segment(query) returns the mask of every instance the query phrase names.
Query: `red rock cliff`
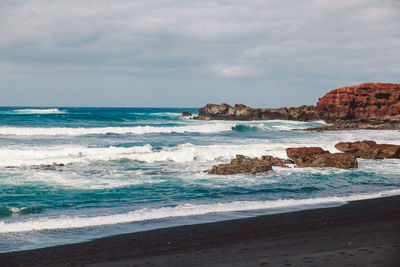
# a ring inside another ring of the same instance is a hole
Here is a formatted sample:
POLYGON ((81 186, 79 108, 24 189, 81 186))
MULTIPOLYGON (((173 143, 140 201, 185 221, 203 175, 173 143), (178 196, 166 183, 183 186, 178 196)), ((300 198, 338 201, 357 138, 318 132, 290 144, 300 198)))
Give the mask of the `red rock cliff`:
POLYGON ((205 120, 286 120, 309 121, 322 119, 328 122, 332 122, 336 125, 332 129, 338 130, 346 128, 357 129, 355 128, 376 129, 396 129, 400 128, 400 84, 378 83, 365 83, 358 85, 339 88, 331 91, 321 98, 316 106, 304 106, 288 108, 270 109, 255 109, 239 104, 232 106, 224 103, 219 105, 209 104, 204 107, 199 109, 199 115, 196 119, 205 120), (367 122, 376 124, 373 125, 360 125, 367 122))
POLYGON ((365 83, 359 85, 339 88, 331 91, 318 101, 317 108, 321 113, 323 119, 330 122, 337 120, 362 119, 375 119, 389 116, 400 115, 400 84, 378 83, 365 83))

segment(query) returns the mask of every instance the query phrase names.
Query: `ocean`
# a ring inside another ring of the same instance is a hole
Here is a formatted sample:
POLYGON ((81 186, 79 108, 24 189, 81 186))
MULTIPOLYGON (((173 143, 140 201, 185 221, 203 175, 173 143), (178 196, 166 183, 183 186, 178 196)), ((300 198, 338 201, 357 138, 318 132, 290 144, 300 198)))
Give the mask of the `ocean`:
POLYGON ((298 210, 341 205, 348 201, 400 194, 400 160, 359 160, 359 168, 351 170, 327 168, 284 168, 274 167, 271 172, 254 175, 241 175, 219 176, 205 173, 214 165, 228 162, 237 154, 253 157, 271 155, 285 159, 287 147, 318 146, 333 152, 339 152, 333 147, 337 142, 348 141, 373 140, 379 143, 400 144, 400 131, 365 131, 309 132, 301 130, 308 127, 324 125, 324 121, 308 122, 282 121, 199 121, 179 116, 183 110, 196 114, 198 109, 178 108, 71 108, 59 107, 43 108, 21 107, 1 107, 0 112, 0 252, 16 251, 84 241, 100 237, 172 226, 225 220, 298 210), (54 168, 39 167, 54 163, 65 165, 54 168))

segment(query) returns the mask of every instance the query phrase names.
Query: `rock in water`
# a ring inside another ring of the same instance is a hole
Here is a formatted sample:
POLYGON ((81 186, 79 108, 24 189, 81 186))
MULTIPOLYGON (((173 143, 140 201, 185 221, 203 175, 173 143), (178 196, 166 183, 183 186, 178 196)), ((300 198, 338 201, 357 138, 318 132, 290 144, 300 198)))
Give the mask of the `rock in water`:
POLYGON ((354 154, 350 153, 327 153, 325 154, 319 154, 312 163, 310 167, 328 167, 345 169, 358 168, 358 165, 357 158, 354 154))
POLYGON ((319 119, 319 113, 314 106, 303 106, 295 108, 266 109, 251 108, 247 106, 241 104, 237 104, 233 107, 225 103, 219 105, 215 104, 208 104, 204 107, 199 109, 199 114, 197 119, 202 120, 243 120, 241 121, 250 120, 289 120, 310 121, 319 119))
POLYGON ((293 160, 297 167, 310 167, 312 163, 313 162, 314 162, 317 156, 316 155, 329 153, 329 151, 326 151, 319 147, 301 147, 299 148, 288 148, 286 149, 287 155, 291 160, 293 160))
POLYGON ((357 142, 342 142, 335 145, 336 148, 341 151, 344 152, 354 153, 357 157, 365 159, 375 159, 396 158, 400 158, 400 145, 386 144, 378 144, 373 141, 361 141, 357 142))
POLYGON ((278 158, 277 158, 269 155, 265 155, 261 157, 261 160, 270 162, 271 165, 274 166, 286 168, 288 168, 288 167, 283 161, 278 158))
POLYGON ((320 98, 316 108, 321 112, 322 119, 329 122, 333 122, 337 120, 358 120, 362 119, 367 120, 382 118, 389 116, 393 116, 400 115, 400 84, 380 83, 365 83, 359 85, 339 88, 331 91, 321 98, 320 98))
POLYGON ((210 174, 227 175, 231 174, 250 173, 254 174, 257 173, 266 172, 272 170, 272 166, 288 167, 279 159, 269 156, 264 156, 260 159, 256 158, 247 158, 242 155, 236 155, 236 158, 232 159, 230 163, 226 164, 214 165, 208 173, 210 174))
POLYGON ((192 113, 185 111, 181 113, 182 118, 183 117, 192 116, 192 113))
POLYGON ((286 149, 288 157, 294 161, 297 167, 329 167, 346 169, 358 167, 357 158, 354 154, 350 153, 335 153, 333 154, 319 147, 302 147, 300 148, 290 148, 286 149))

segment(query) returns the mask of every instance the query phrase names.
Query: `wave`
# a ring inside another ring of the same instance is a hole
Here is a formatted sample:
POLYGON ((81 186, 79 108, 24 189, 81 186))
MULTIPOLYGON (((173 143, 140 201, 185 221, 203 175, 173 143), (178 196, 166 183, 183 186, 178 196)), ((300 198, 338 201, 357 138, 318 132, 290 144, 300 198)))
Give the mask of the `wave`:
POLYGON ((131 112, 130 114, 134 115, 143 116, 155 116, 157 117, 161 116, 166 117, 178 117, 182 114, 181 113, 175 112, 131 112))
MULTIPOLYGON (((71 171, 41 172, 32 171, 29 169, 22 175, 6 178, 1 180, 1 186, 10 186, 18 188, 24 188, 29 191, 26 187, 33 184, 41 186, 45 185, 52 188, 56 188, 84 190, 104 190, 118 188, 125 188, 133 186, 148 186, 165 182, 165 180, 160 178, 154 179, 146 175, 146 171, 140 170, 122 170, 117 172, 105 166, 88 171, 81 171, 80 169, 71 171)), ((1 215, 1 207, 0 209, 0 217, 1 215)))
POLYGON ((53 108, 49 109, 18 109, 10 111, 6 111, 2 114, 6 113, 4 114, 64 114, 68 112, 64 111, 63 111, 56 108, 53 108))
POLYGON ((232 130, 240 132, 256 132, 261 130, 261 128, 256 126, 252 126, 239 124, 232 127, 232 130))
POLYGON ((151 163, 156 162, 169 162, 184 163, 196 161, 197 162, 220 161, 229 160, 237 154, 244 154, 250 157, 259 157, 263 155, 268 154, 285 158, 286 154, 282 144, 268 144, 270 143, 258 144, 226 145, 211 145, 199 146, 188 143, 172 147, 164 147, 155 149, 150 145, 127 147, 117 147, 113 146, 107 147, 62 146, 44 147, 39 146, 33 147, 5 148, 0 148, 0 166, 25 166, 45 164, 51 164, 55 162, 66 164, 79 162, 100 161, 105 161, 125 159, 133 160, 151 163))
POLYGON ((232 130, 241 132, 272 131, 289 131, 305 129, 310 127, 314 127, 323 125, 327 125, 324 121, 320 121, 304 122, 299 121, 279 120, 272 120, 268 121, 254 122, 255 121, 247 122, 241 122, 235 125, 232 130))
POLYGON ((38 207, 12 207, 5 205, 7 206, 0 206, 0 217, 9 216, 20 214, 31 214, 38 213, 42 211, 42 208, 38 207))
POLYGON ((350 201, 370 199, 396 195, 400 195, 400 189, 395 190, 385 191, 376 193, 366 194, 359 194, 348 196, 338 197, 338 196, 314 198, 302 199, 284 199, 265 201, 238 201, 226 203, 202 204, 186 204, 173 207, 150 208, 146 208, 125 213, 90 217, 72 217, 65 216, 57 218, 49 218, 31 219, 14 223, 8 223, 0 220, 0 233, 20 232, 46 230, 78 228, 108 225, 169 218, 202 215, 217 213, 221 213, 247 211, 275 209, 284 209, 300 207, 303 209, 314 207, 320 207, 326 205, 342 205, 350 201))
POLYGON ((114 160, 128 157, 131 155, 138 155, 146 153, 152 153, 152 146, 148 145, 138 146, 128 148, 120 147, 109 147, 91 148, 80 146, 65 146, 43 147, 25 147, 18 149, 12 149, 8 148, 4 149, 0 149, 0 166, 25 166, 45 164, 51 164, 55 162, 66 164, 83 161, 108 160, 114 160))
POLYGON ((0 135, 30 136, 60 136, 64 135, 68 136, 91 135, 123 134, 142 134, 165 133, 214 133, 227 131, 231 131, 234 124, 230 123, 210 123, 208 124, 201 124, 182 126, 145 126, 123 127, 106 127, 84 128, 51 127, 0 127, 0 135))
MULTIPOLYGON (((154 147, 148 144, 142 146, 122 147, 111 146, 107 147, 90 147, 74 145, 44 146, 29 146, 0 148, 0 166, 27 166, 44 164, 61 163, 65 164, 81 162, 86 163, 94 161, 111 161, 125 159, 136 161, 151 163, 158 162, 173 162, 178 163, 201 162, 222 162, 230 160, 237 154, 242 154, 249 157, 259 157, 263 155, 271 155, 282 159, 287 158, 286 151, 286 147, 311 146, 319 146, 332 152, 336 152, 334 147, 335 141, 323 140, 308 140, 300 139, 295 141, 289 140, 286 142, 272 143, 268 141, 254 143, 205 145, 196 145, 189 143, 174 146, 154 147)), ((336 169, 304 168, 291 168, 278 170, 282 172, 325 172, 329 173, 333 172, 347 172, 347 170, 336 169)), ((359 160, 360 165, 363 169, 367 169, 372 172, 379 169, 383 161, 370 161, 359 160)), ((389 171, 387 166, 392 166, 390 169, 396 170, 398 166, 398 161, 387 159, 385 165, 385 172, 389 171)))

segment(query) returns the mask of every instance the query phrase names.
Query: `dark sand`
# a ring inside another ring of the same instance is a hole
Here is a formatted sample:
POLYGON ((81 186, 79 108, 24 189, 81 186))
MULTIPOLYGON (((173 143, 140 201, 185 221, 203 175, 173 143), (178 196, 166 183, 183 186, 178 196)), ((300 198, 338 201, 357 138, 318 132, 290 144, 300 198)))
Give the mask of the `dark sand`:
POLYGON ((97 266, 325 266, 400 266, 400 196, 352 202, 340 207, 310 210, 212 223, 175 227, 97 239, 89 242, 27 251, 0 254, 0 266, 80 266, 84 265, 97 266))

